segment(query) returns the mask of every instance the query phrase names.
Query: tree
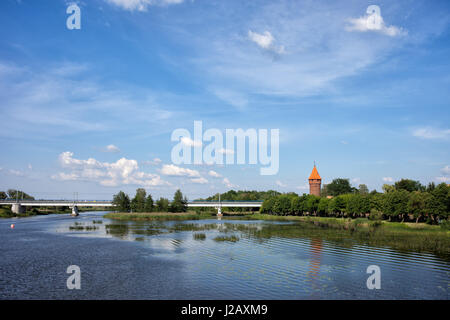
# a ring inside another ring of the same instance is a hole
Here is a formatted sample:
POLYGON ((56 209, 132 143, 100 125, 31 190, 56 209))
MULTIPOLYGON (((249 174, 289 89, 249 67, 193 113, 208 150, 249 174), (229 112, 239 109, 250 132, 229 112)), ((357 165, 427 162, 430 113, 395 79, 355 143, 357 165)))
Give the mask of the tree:
POLYGON ((345 210, 347 205, 345 198, 342 196, 338 196, 333 198, 332 198, 329 204, 329 212, 330 212, 341 215, 345 210))
POLYGON ((35 198, 29 195, 22 191, 13 189, 8 189, 7 193, 9 198, 13 199, 17 199, 19 200, 23 199, 30 200, 35 200, 35 198))
POLYGON ((327 215, 329 211, 328 210, 330 199, 329 199, 325 197, 321 197, 319 201, 317 211, 320 216, 325 215, 327 215))
POLYGON ((302 215, 306 210, 305 208, 307 197, 306 193, 301 196, 293 197, 291 200, 291 209, 290 211, 294 214, 298 215, 302 215))
POLYGON ((427 208, 431 216, 432 221, 437 222, 436 216, 437 217, 444 219, 448 217, 450 209, 450 188, 445 183, 441 183, 431 192, 431 196, 428 200, 427 208))
POLYGON ((262 213, 267 214, 271 214, 274 212, 273 209, 277 196, 273 196, 269 198, 264 200, 261 206, 260 211, 262 213))
POLYGON ((146 190, 142 188, 138 188, 136 191, 136 195, 135 196, 131 201, 131 207, 132 211, 137 212, 145 212, 146 190))
POLYGON ((311 214, 316 214, 317 212, 320 199, 320 197, 313 195, 308 195, 307 198, 305 206, 306 211, 310 213, 311 214))
POLYGON ((384 201, 383 212, 389 217, 389 221, 391 221, 393 217, 401 217, 403 223, 405 215, 408 211, 409 191, 403 190, 395 191, 389 192, 385 194, 384 201))
POLYGON ((370 204, 370 209, 373 209, 377 211, 382 212, 384 208, 384 194, 382 193, 371 193, 369 200, 370 204))
POLYGON ((173 200, 170 206, 170 211, 173 212, 186 212, 187 210, 187 200, 183 198, 182 192, 179 189, 175 192, 173 200))
POLYGON ((4 191, 0 191, 0 200, 3 200, 8 198, 8 196, 4 191))
POLYGON ((158 212, 168 212, 169 206, 169 200, 165 198, 161 197, 160 199, 156 201, 156 207, 158 212))
POLYGON ((149 194, 146 199, 145 202, 145 212, 151 212, 155 209, 153 208, 154 206, 154 202, 152 198, 151 194, 149 194))
POLYGON ((387 184, 383 184, 382 189, 384 193, 387 193, 392 192, 396 190, 394 186, 387 184))
POLYGON ((367 195, 369 192, 369 191, 368 187, 364 184, 360 184, 359 187, 359 194, 363 195, 367 195))
POLYGON ((409 192, 418 191, 424 191, 425 188, 421 184, 419 181, 415 181, 410 179, 401 179, 400 181, 396 182, 395 182, 394 186, 396 190, 405 190, 409 192))
POLYGON ((349 195, 347 204, 346 208, 346 212, 351 215, 358 215, 365 214, 370 212, 370 202, 369 197, 358 194, 353 194, 349 195))
POLYGON ((345 179, 339 178, 338 179, 334 179, 331 183, 327 185, 326 189, 328 194, 332 196, 337 196, 342 194, 351 193, 355 190, 351 185, 349 181, 349 179, 345 179))
POLYGON ((286 215, 290 212, 291 208, 291 197, 288 195, 284 194, 277 197, 273 206, 273 212, 277 214, 278 215, 286 215))
POLYGON ((117 211, 125 212, 129 212, 130 210, 130 201, 129 196, 122 191, 119 192, 119 193, 113 196, 113 201, 112 203, 115 207, 117 211))
POLYGON ((436 186, 434 182, 430 182, 427 187, 426 190, 428 192, 432 192, 435 188, 436 186))
POLYGON ((422 217, 427 214, 427 204, 430 204, 431 197, 432 197, 430 193, 426 192, 422 192, 416 191, 412 193, 411 192, 410 198, 408 202, 408 212, 414 215, 415 219, 416 219, 416 223, 419 222, 422 217))

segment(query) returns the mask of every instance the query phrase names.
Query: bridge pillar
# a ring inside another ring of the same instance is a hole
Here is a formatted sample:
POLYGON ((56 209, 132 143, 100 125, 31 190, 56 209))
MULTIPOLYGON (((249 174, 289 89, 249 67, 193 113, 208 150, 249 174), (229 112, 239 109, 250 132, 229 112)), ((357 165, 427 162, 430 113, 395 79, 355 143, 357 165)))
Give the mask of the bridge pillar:
POLYGON ((221 217, 222 215, 222 209, 220 206, 216 209, 218 210, 217 216, 221 217))
POLYGON ((73 216, 77 216, 79 215, 78 208, 77 206, 73 206, 72 208, 72 212, 71 215, 73 216))
POLYGON ((13 213, 18 214, 25 213, 25 209, 26 209, 25 207, 18 203, 14 203, 13 205, 12 203, 12 207, 11 209, 13 213))

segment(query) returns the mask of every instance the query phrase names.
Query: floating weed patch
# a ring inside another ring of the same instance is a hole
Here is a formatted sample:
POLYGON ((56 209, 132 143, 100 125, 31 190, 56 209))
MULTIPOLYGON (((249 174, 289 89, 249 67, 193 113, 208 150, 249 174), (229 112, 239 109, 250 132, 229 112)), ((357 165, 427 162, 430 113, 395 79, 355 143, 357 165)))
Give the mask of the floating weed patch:
POLYGON ((98 229, 98 227, 94 226, 87 226, 79 225, 75 225, 73 226, 69 226, 69 230, 80 231, 93 231, 98 229))
POLYGON ((193 239, 196 240, 204 240, 206 239, 206 235, 203 233, 194 233, 193 235, 193 239))
POLYGON ((136 236, 135 241, 143 241, 146 239, 143 237, 137 237, 136 236))
POLYGON ((175 225, 168 230, 172 231, 176 231, 180 232, 181 231, 205 231, 215 229, 217 229, 217 224, 205 224, 187 223, 180 223, 175 225))
POLYGON ((234 235, 230 236, 218 236, 214 238, 214 241, 221 242, 227 241, 230 242, 235 242, 239 241, 239 237, 238 237, 234 235))
POLYGON ((93 220, 93 224, 101 224, 104 222, 101 220, 93 220))
POLYGON ((84 226, 79 225, 75 225, 73 226, 69 226, 69 230, 74 230, 79 231, 84 230, 84 226))

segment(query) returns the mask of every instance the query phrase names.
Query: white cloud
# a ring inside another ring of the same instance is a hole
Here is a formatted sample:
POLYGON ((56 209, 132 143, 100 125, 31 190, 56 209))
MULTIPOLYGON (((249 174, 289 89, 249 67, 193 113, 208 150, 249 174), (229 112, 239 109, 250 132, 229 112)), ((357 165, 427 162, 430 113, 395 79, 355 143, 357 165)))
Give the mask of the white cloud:
POLYGON ((164 5, 179 4, 185 1, 183 0, 105 0, 109 3, 126 10, 131 11, 146 11, 148 6, 155 5, 164 5))
POLYGON ((450 166, 448 165, 445 166, 445 167, 441 169, 441 174, 442 172, 443 176, 437 177, 436 178, 437 181, 441 182, 450 183, 450 166))
POLYGON ((379 14, 368 14, 358 18, 352 18, 348 19, 350 25, 346 27, 346 31, 370 32, 370 31, 374 32, 378 32, 391 37, 402 36, 407 34, 407 31, 404 30, 395 26, 386 26, 383 17, 379 14))
POLYGON ((70 170, 70 172, 61 172, 52 176, 53 179, 62 181, 73 180, 89 181, 96 182, 104 186, 137 185, 146 187, 166 185, 171 185, 167 182, 162 180, 159 175, 147 173, 140 171, 136 160, 122 158, 113 163, 101 162, 93 158, 85 160, 73 158, 73 152, 64 152, 59 155, 60 165, 64 168, 70 170))
POLYGON ((450 137, 450 129, 441 129, 430 127, 422 127, 424 128, 419 128, 414 130, 412 134, 416 137, 423 139, 445 139, 450 137))
POLYGON ((281 187, 287 187, 287 185, 286 185, 279 180, 278 180, 274 183, 277 183, 275 184, 281 187))
POLYGON ((201 147, 202 145, 202 141, 195 140, 195 141, 188 137, 182 137, 181 139, 181 143, 187 146, 192 147, 201 147))
POLYGON ((160 170, 161 174, 169 176, 179 176, 196 177, 200 177, 200 173, 196 170, 193 170, 176 166, 177 165, 170 164, 168 165, 163 165, 162 169, 160 170))
POLYGON ((208 183, 208 180, 202 177, 198 177, 200 178, 196 178, 190 179, 191 182, 199 184, 204 184, 208 183))
POLYGON ((223 176, 218 173, 212 170, 211 169, 208 173, 208 175, 213 177, 216 178, 220 178, 223 176))
POLYGON ((450 166, 448 165, 445 166, 445 167, 441 169, 441 172, 446 175, 450 175, 450 166))
POLYGON ((223 181, 223 183, 229 188, 233 188, 238 186, 236 185, 232 184, 228 178, 224 178, 223 181))
POLYGON ((33 169, 31 164, 27 164, 29 165, 27 166, 29 170, 32 170, 33 169))
POLYGON ((257 44, 260 48, 280 54, 285 53, 284 46, 282 46, 276 47, 274 44, 275 40, 271 33, 269 31, 265 31, 261 34, 249 30, 248 32, 248 36, 251 41, 257 44))
POLYGON ((0 136, 8 137, 14 134, 15 138, 26 138, 35 140, 58 136, 79 135, 88 132, 106 132, 111 136, 117 133, 117 128, 127 128, 131 138, 137 135, 142 136, 145 127, 145 134, 149 136, 163 132, 167 130, 166 121, 173 113, 160 107, 159 99, 179 99, 174 96, 168 97, 161 93, 151 92, 146 88, 123 86, 109 86, 97 79, 92 70, 83 65, 65 63, 46 65, 40 70, 24 66, 20 67, 5 65, 0 62, 0 83, 4 84, 0 89, 0 99, 4 106, 1 110, 1 116, 4 122, 0 129, 0 136), (100 113, 104 115, 100 121, 91 115, 96 113, 100 113), (74 70, 81 74, 73 75, 74 70))
POLYGON ((351 179, 351 183, 357 184, 360 183, 361 179, 358 177, 351 179))
POLYGON ((384 177, 381 179, 385 182, 392 182, 395 180, 391 177, 384 177))
POLYGON ((120 151, 120 149, 116 146, 112 144, 109 145, 103 148, 102 149, 103 152, 114 153, 119 153, 120 151))

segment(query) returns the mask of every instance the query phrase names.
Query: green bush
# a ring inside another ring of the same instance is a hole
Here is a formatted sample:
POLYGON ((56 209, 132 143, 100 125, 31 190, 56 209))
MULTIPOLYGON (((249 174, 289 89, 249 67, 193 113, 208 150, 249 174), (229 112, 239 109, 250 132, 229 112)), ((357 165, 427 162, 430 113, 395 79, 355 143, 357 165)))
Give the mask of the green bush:
POLYGON ((379 221, 383 219, 383 214, 382 212, 375 209, 371 209, 368 219, 374 221, 379 221))

